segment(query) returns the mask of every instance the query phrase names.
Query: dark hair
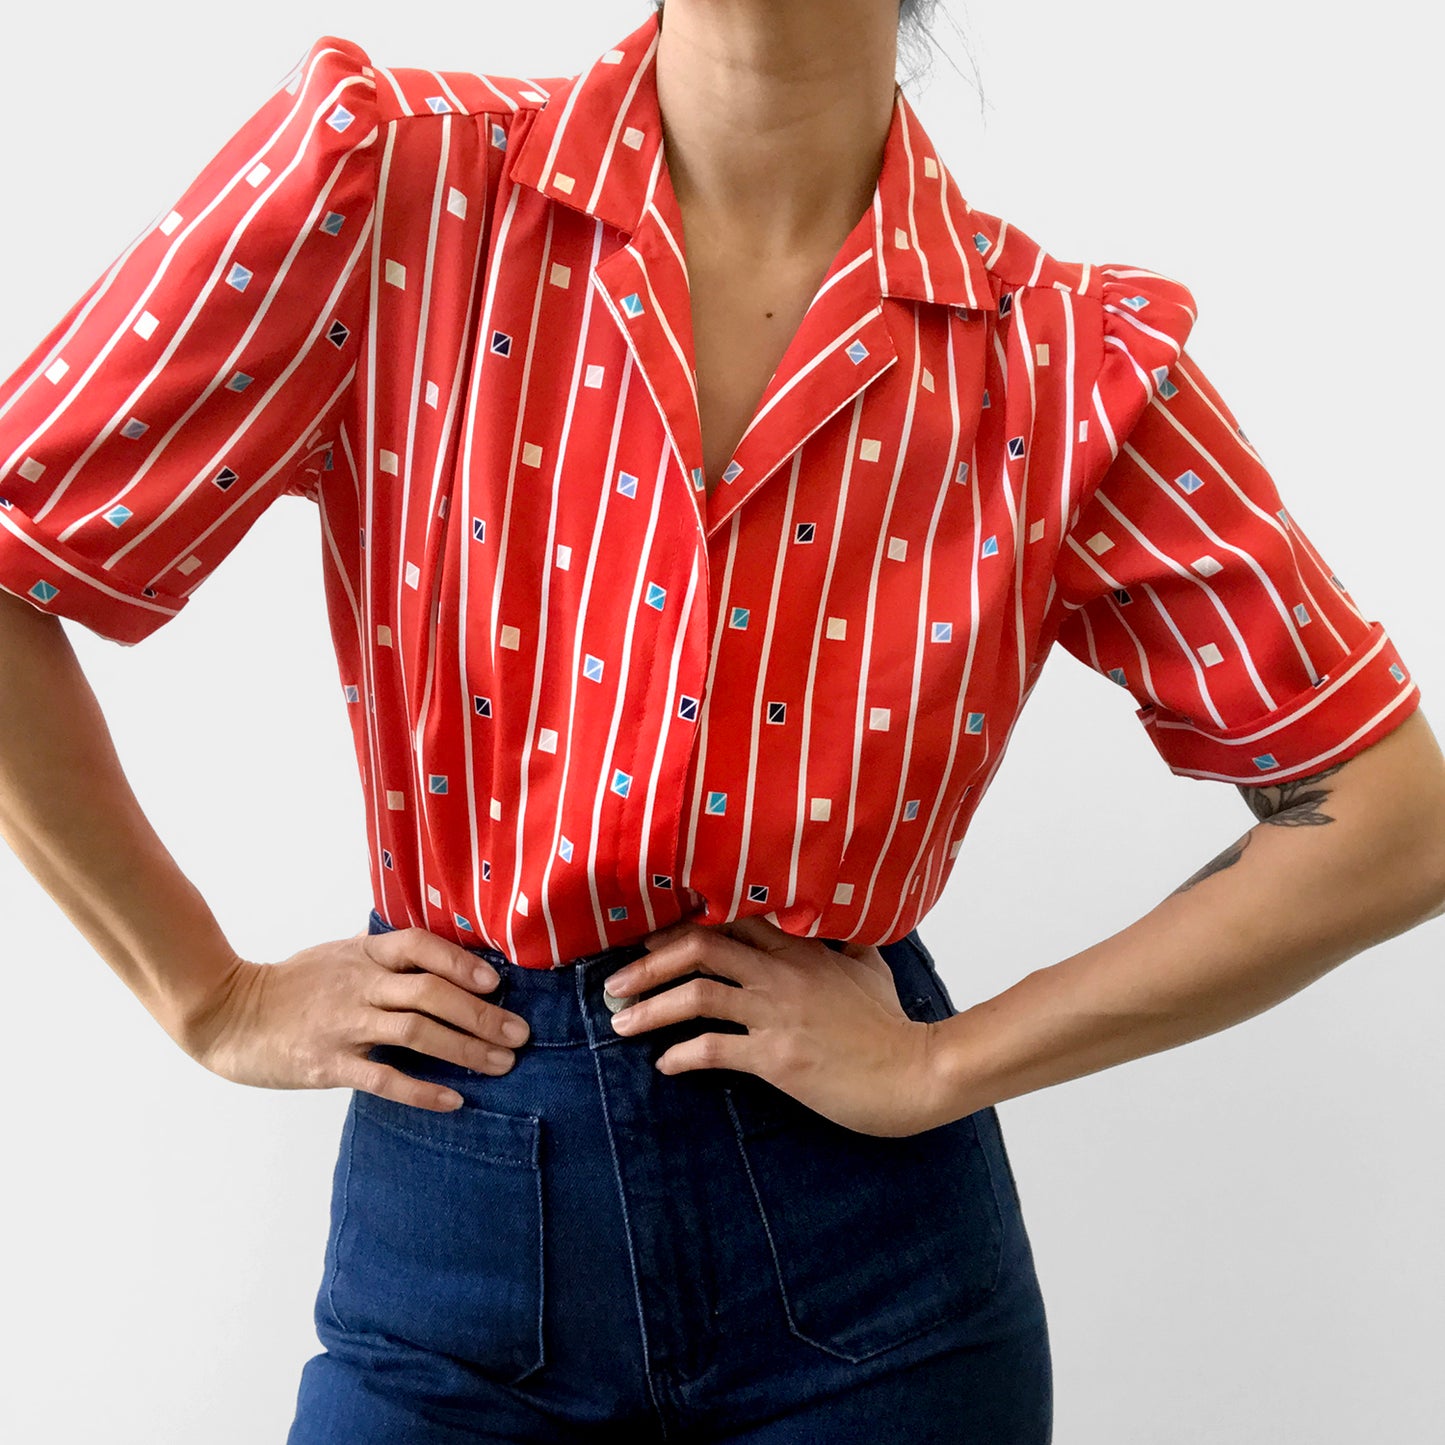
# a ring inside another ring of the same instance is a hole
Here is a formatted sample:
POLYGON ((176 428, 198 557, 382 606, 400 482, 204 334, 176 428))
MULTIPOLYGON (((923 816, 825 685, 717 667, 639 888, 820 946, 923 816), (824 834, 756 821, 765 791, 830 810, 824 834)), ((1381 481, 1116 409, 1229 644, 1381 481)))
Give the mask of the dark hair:
POLYGON ((938 0, 900 0, 898 40, 899 59, 908 61, 907 81, 911 81, 915 75, 926 72, 933 55, 933 39, 929 26, 938 0))

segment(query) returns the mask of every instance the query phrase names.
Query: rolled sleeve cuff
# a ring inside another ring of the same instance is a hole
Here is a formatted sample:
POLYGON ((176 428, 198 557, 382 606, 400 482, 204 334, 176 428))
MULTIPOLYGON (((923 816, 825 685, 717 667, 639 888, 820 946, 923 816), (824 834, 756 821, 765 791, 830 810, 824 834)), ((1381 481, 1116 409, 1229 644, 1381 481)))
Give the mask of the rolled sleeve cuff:
POLYGON ((103 637, 124 645, 133 645, 154 632, 182 610, 187 600, 149 588, 140 588, 106 570, 67 545, 49 536, 15 505, 0 498, 0 587, 27 601, 41 611, 70 618, 103 637))
POLYGON ((1135 713, 1170 770, 1181 776, 1246 784, 1276 784, 1305 778, 1350 759, 1399 725, 1420 705, 1420 691, 1380 622, 1374 621, 1360 643, 1315 684, 1257 720, 1225 731, 1207 730, 1190 719, 1153 704, 1137 709, 1135 713))

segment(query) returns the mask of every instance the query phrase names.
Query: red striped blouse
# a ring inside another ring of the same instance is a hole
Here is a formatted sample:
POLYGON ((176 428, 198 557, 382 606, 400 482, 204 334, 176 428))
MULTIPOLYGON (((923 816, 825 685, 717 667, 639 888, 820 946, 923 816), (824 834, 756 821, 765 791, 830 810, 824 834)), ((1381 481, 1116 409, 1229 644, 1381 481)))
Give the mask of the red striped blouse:
POLYGON ((1185 349, 1196 306, 1184 284, 1133 265, 1066 262, 964 199, 900 89, 872 204, 842 245, 717 486, 704 484, 682 226, 660 143, 655 12, 577 76, 541 80, 374 65, 356 42, 323 35, 170 207, 136 236, 0 387, 0 587, 128 645, 172 620, 268 505, 289 492, 317 504, 330 626, 367 804, 375 907, 384 917, 543 968, 631 940, 685 915, 707 924, 755 913, 796 934, 892 943, 920 921, 943 890, 965 832, 1054 642, 1129 692, 1153 746, 1177 775, 1249 784, 1294 780, 1350 758, 1405 720, 1420 694, 1379 621, 1368 620, 1293 519, 1228 407, 1185 349))

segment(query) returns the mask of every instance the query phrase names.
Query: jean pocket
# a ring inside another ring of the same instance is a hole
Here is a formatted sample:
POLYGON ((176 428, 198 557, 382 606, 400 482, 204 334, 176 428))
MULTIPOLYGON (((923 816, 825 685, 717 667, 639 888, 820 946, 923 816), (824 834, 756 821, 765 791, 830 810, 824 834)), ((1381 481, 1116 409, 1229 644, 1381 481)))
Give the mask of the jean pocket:
POLYGON ((455 1356, 507 1383, 517 1382, 543 1365, 543 1214, 540 1116, 497 1112, 477 1105, 465 1084, 449 1079, 467 1101, 450 1114, 430 1111, 354 1090, 335 1185, 324 1294, 329 1312, 343 1332, 386 1334, 426 1350, 455 1356))
MULTIPOLYGON (((905 1137, 874 1136, 842 1127, 753 1075, 725 1087, 727 1106, 768 1241, 790 1329, 799 1339, 854 1363, 901 1344, 946 1321, 960 1319, 981 1306, 999 1285, 1004 1224, 993 1173, 972 1115, 905 1137)), ((910 1018, 934 1020, 944 1015, 935 994, 904 999, 910 1018)))

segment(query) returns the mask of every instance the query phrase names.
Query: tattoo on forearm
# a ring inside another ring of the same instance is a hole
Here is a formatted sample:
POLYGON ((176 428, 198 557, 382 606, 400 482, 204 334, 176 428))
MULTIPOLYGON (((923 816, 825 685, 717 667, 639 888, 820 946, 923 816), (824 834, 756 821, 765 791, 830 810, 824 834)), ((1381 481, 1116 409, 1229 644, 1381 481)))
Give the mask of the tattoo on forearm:
POLYGON ((1237 788, 1259 821, 1282 826, 1318 825, 1336 821, 1319 809, 1329 795, 1329 789, 1315 786, 1339 771, 1345 764, 1338 764, 1319 773, 1278 785, 1255 786, 1241 785, 1237 788))
MULTIPOLYGON (((1299 826, 1327 824, 1336 820, 1321 809, 1331 790, 1316 785, 1340 770, 1342 763, 1313 775, 1278 785, 1257 786, 1239 785, 1238 789, 1257 818, 1262 822, 1278 826, 1299 826)), ((1188 890, 1204 879, 1234 865, 1243 855, 1252 834, 1247 832, 1173 891, 1178 894, 1188 890)))

